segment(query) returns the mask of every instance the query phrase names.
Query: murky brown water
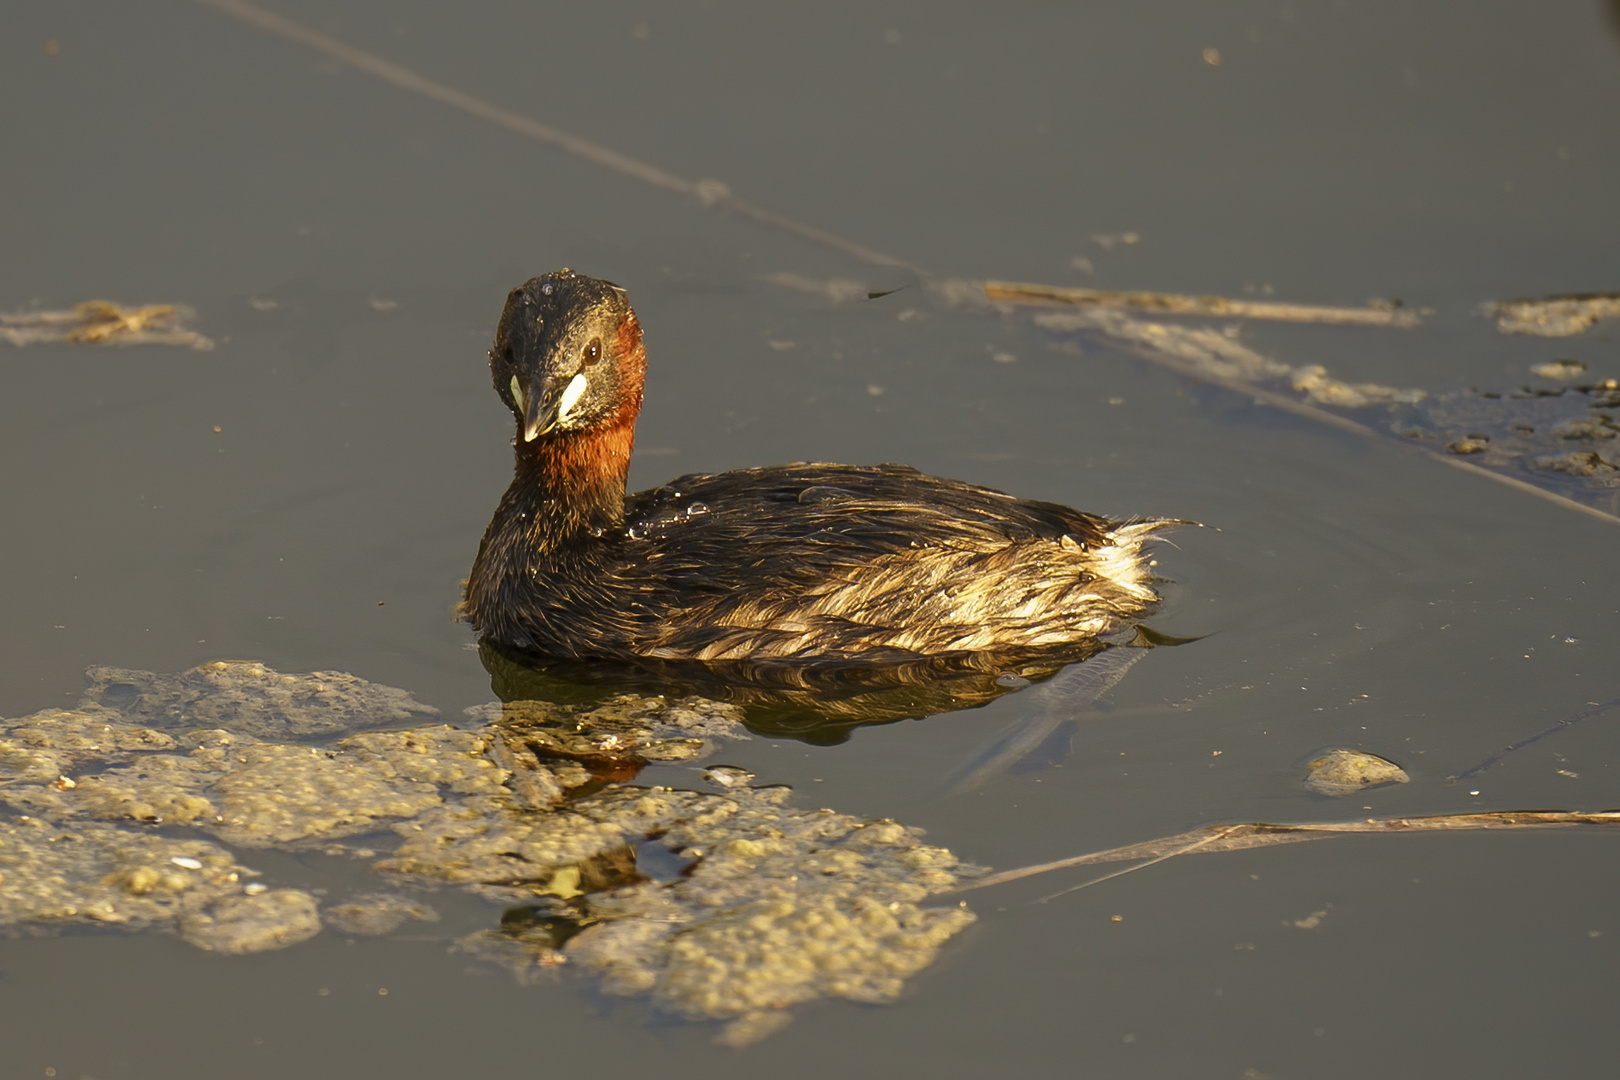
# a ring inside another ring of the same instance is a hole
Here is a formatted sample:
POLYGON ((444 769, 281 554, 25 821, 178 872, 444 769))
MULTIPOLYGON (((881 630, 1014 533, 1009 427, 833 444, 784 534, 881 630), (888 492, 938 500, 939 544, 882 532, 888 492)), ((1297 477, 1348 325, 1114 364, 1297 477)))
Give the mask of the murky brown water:
MULTIPOLYGON (((816 805, 915 824, 966 859, 1006 868, 1175 833, 1208 822, 1620 805, 1613 713, 1536 744, 1466 785, 1443 781, 1501 747, 1620 693, 1616 527, 1188 380, 1119 352, 1059 353, 1029 320, 945 307, 920 288, 848 305, 772 283, 767 274, 860 278, 871 270, 838 251, 590 164, 341 66, 199 3, 151 7, 90 1, 10 11, 0 46, 0 310, 106 299, 192 304, 216 349, 7 348, 0 406, 0 716, 72 702, 91 663, 173 672, 226 656, 296 672, 330 668, 406 689, 450 715, 490 699, 487 676, 449 610, 509 468, 509 420, 489 390, 483 354, 508 287, 563 264, 627 285, 647 330, 651 369, 632 482, 780 460, 892 461, 1094 510, 1198 518, 1159 559, 1174 584, 1156 628, 1202 641, 1146 656, 1082 728, 1068 762, 944 799, 941 780, 1022 702, 867 730, 835 748, 756 739, 726 756, 816 805), (1330 803, 1301 787, 1302 762, 1336 744, 1397 759, 1413 782, 1330 803)), ((1002 9, 984 5, 321 4, 276 0, 274 11, 437 81, 909 262, 935 275, 1356 304, 1391 295, 1439 312, 1418 331, 1248 325, 1242 340, 1293 365, 1324 363, 1337 377, 1440 391, 1532 383, 1529 365, 1570 356, 1599 378, 1620 376, 1613 322, 1562 341, 1500 335, 1474 308, 1486 299, 1618 288, 1620 15, 1606 4, 1128 4, 1002 9)), ((1348 1077, 1606 1075, 1616 1051, 1615 837, 1590 832, 1362 838, 1174 860, 1043 904, 1031 902, 1095 873, 1055 874, 969 896, 980 918, 894 1007, 821 1004, 744 1053, 712 1047, 704 1028, 659 1026, 566 973, 527 988, 444 948, 491 917, 483 904, 446 896, 428 940, 315 940, 284 952, 224 960, 168 939, 90 935, 0 941, 0 1073, 108 1077, 430 1076, 648 1067, 686 1073, 1348 1077)), ((311 855, 260 857, 261 868, 308 888, 344 889, 356 871, 311 855)))

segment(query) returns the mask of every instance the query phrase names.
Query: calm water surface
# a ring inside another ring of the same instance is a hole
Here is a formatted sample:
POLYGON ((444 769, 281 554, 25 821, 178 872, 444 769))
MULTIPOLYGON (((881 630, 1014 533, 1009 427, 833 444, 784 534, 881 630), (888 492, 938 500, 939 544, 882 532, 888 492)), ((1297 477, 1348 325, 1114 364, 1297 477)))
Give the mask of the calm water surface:
MULTIPOLYGON (((509 470, 510 421, 489 390, 483 356, 507 288, 562 264, 627 285, 647 329, 652 368, 631 482, 781 460, 892 461, 1104 512, 1198 518, 1159 558, 1173 585, 1155 627, 1202 641, 1147 656, 1086 723, 1062 768, 999 778, 972 796, 941 798, 940 779, 1023 702, 863 731, 837 748, 755 740, 726 755, 815 804, 917 824, 963 857, 1004 868, 1171 834, 1209 822, 1620 805, 1620 743, 1609 715, 1517 754, 1470 786, 1442 782, 1501 746, 1620 693, 1620 530, 1402 452, 1270 411, 1109 350, 1060 354, 1029 320, 948 308, 921 287, 850 305, 770 283, 767 274, 860 279, 871 270, 840 252, 614 173, 332 63, 199 3, 62 2, 0 11, 0 309, 108 299, 192 304, 216 350, 44 348, 0 352, 0 716, 73 702, 88 663, 173 671, 227 656, 290 671, 339 669, 409 690, 451 715, 490 699, 487 677, 449 609, 509 470), (1414 779, 1345 803, 1312 798, 1298 783, 1301 761, 1334 744, 1395 757, 1414 779)), ((440 82, 891 255, 937 275, 1358 304, 1391 295, 1438 313, 1418 332, 1248 326, 1243 340, 1291 364, 1322 363, 1341 378, 1443 390, 1522 385, 1530 364, 1565 356, 1620 377, 1613 324, 1565 342, 1503 337, 1473 311, 1485 299, 1620 288, 1620 13, 1600 2, 983 5, 274 2, 274 11, 440 82)), ((522 1075, 633 1067, 682 1075, 1362 1077, 1610 1076, 1620 1043, 1612 1017, 1620 977, 1617 838, 1593 832, 1364 838, 1174 860, 1045 904, 1032 901, 1085 879, 1060 873, 970 896, 981 917, 893 1008, 824 1003, 749 1051, 719 1050, 702 1028, 658 1027, 569 977, 528 989, 445 953, 444 940, 486 924, 488 908, 444 894, 434 940, 314 941, 282 953, 224 960, 167 939, 85 936, 0 942, 0 1072, 7 1076, 205 1077, 522 1075)), ((344 889, 352 871, 310 858, 276 865, 284 881, 344 889)))

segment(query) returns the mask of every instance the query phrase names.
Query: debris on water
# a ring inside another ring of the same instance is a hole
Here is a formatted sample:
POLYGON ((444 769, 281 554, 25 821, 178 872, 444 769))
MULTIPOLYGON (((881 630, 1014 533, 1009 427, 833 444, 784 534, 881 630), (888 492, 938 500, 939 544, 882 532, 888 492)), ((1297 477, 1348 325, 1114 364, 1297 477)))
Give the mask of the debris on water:
POLYGON ((1059 334, 1099 333, 1115 342, 1136 348, 1202 376, 1251 384, 1282 384, 1311 403, 1354 409, 1374 404, 1414 404, 1427 396, 1423 390, 1390 387, 1369 383, 1351 384, 1331 377, 1322 365, 1291 366, 1265 356, 1216 329, 1159 323, 1136 318, 1116 308, 1101 305, 1039 314, 1032 320, 1044 329, 1059 334))
POLYGON ((1598 320, 1620 316, 1620 293, 1590 293, 1494 302, 1482 305, 1481 313, 1497 319, 1497 327, 1501 332, 1550 337, 1572 336, 1582 333, 1598 320))
POLYGON ((1551 433, 1554 437, 1567 440, 1583 440, 1592 441, 1610 439, 1620 436, 1620 424, 1610 417, 1602 413, 1586 417, 1574 417, 1559 422, 1553 426, 1551 433))
POLYGON ((1330 377, 1325 367, 1318 365, 1307 365, 1293 369, 1289 384, 1295 391, 1303 394, 1316 403, 1352 409, 1364 408, 1375 403, 1390 402, 1414 403, 1428 396, 1421 390, 1395 388, 1369 383, 1350 384, 1330 377))
MULTIPOLYGON (((1155 294, 1118 294, 999 282, 984 283, 981 298, 1010 313, 1013 303, 1066 304, 1067 310, 1049 310, 1034 316, 1033 322, 1059 337, 1054 348, 1083 353, 1085 339, 1099 339, 1193 379, 1214 383, 1268 405, 1367 437, 1385 435, 1432 444, 1422 448, 1435 458, 1591 516, 1620 521, 1620 482, 1597 467, 1585 471, 1557 463, 1548 432, 1573 412, 1591 411, 1577 437, 1598 438, 1619 426, 1612 411, 1620 407, 1620 380, 1610 378, 1587 385, 1504 393, 1473 390, 1435 395, 1418 389, 1350 383, 1331 377, 1321 365, 1292 366, 1266 356, 1236 340, 1236 328, 1194 327, 1136 317, 1125 306, 1160 307, 1169 313, 1240 317, 1243 309, 1221 298, 1178 297, 1155 294)), ((951 304, 972 302, 963 290, 946 295, 944 281, 934 288, 951 304)), ((1366 310, 1355 320, 1410 315, 1399 310, 1366 310)), ((1588 314, 1598 309, 1594 298, 1580 309, 1588 314)), ((1611 299, 1620 314, 1620 295, 1611 299)))
POLYGON ((1129 246, 1137 244, 1140 240, 1140 234, 1131 231, 1112 234, 1092 234, 1089 238, 1091 242, 1106 250, 1110 251, 1119 246, 1129 246))
POLYGON ((1283 925, 1306 930, 1312 930, 1320 928, 1322 922, 1328 913, 1328 909, 1322 909, 1313 912, 1304 918, 1295 920, 1285 921, 1283 925))
POLYGON ((1451 454, 1466 454, 1476 464, 1614 514, 1620 511, 1620 475, 1615 471, 1620 452, 1612 449, 1620 432, 1620 384, 1611 379, 1587 385, 1499 392, 1474 390, 1432 395, 1421 402, 1391 410, 1387 420, 1369 420, 1406 439, 1445 448, 1451 454), (1587 443, 1591 449, 1571 452, 1570 443, 1587 443))
POLYGON ((1370 786, 1409 782, 1410 778, 1402 768, 1387 759, 1363 752, 1344 749, 1332 749, 1306 763, 1308 772, 1304 783, 1319 794, 1331 796, 1341 796, 1358 792, 1370 786))
POLYGON ((1595 452, 1587 451, 1535 458, 1534 464, 1538 469, 1563 472, 1579 477, 1594 477, 1612 479, 1620 472, 1620 461, 1610 462, 1595 452))
POLYGON ((1567 381, 1578 378, 1586 373, 1587 367, 1583 362, 1571 359, 1555 359, 1547 362, 1531 365, 1530 370, 1532 374, 1548 379, 1567 381))
POLYGON ((79 303, 69 310, 41 310, 0 314, 0 340, 16 346, 57 343, 118 345, 178 345, 204 351, 214 348, 212 339, 184 325, 196 319, 196 312, 184 305, 168 304, 126 307, 102 299, 79 303))

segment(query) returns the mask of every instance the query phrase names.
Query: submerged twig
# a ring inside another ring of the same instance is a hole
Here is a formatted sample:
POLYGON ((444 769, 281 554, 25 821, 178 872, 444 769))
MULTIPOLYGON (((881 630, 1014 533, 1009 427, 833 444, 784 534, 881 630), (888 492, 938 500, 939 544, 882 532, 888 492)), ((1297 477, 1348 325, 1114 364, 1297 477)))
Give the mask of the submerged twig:
POLYGON ((1030 304, 1059 304, 1143 309, 1175 315, 1196 315, 1324 324, 1341 324, 1409 328, 1421 325, 1422 319, 1418 313, 1391 307, 1355 308, 1241 300, 1224 297, 1138 291, 1107 291, 999 281, 985 281, 985 294, 991 301, 1030 304))
POLYGON ((601 145, 429 79, 405 67, 345 43, 244 0, 196 0, 228 14, 257 29, 268 32, 402 89, 431 99, 626 176, 694 198, 707 206, 719 207, 845 253, 867 264, 909 266, 903 261, 815 227, 791 219, 733 195, 726 183, 710 178, 688 180, 601 145))
POLYGON ((1180 854, 1242 850, 1354 834, 1377 834, 1587 825, 1620 825, 1620 811, 1589 812, 1567 811, 1500 811, 1331 822, 1285 824, 1258 822, 1204 827, 1177 835, 1040 864, 986 875, 955 891, 967 891, 1015 881, 1056 870, 1078 866, 1150 859, 1149 865, 1180 854))
POLYGON ((1512 753, 1529 746, 1551 735, 1569 728, 1582 721, 1595 717, 1620 706, 1620 697, 1603 703, 1594 703, 1593 707, 1559 721, 1551 727, 1508 746, 1461 772, 1446 778, 1446 783, 1453 783, 1472 777, 1485 771, 1499 763, 1512 753))

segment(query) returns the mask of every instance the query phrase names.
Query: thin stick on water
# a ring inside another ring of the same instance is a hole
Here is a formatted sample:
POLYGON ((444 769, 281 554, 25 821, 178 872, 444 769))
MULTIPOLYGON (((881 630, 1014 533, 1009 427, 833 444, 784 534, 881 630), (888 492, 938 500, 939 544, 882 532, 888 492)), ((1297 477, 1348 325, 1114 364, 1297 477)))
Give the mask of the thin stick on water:
POLYGON ((1585 825, 1620 825, 1620 811, 1497 811, 1348 821, 1286 824, 1259 822, 1209 826, 1177 835, 987 875, 960 886, 958 892, 985 888, 1071 867, 1126 861, 1145 860, 1144 867, 1180 854, 1224 852, 1330 838, 1343 835, 1561 827, 1585 825))
POLYGON ((1223 830, 1212 834, 1206 838, 1187 845, 1177 850, 1168 852, 1137 865, 1120 869, 1096 878, 1039 898, 1036 903, 1046 903, 1063 896, 1151 866, 1175 856, 1188 853, 1229 835, 1230 830, 1223 830))
POLYGON ((1143 291, 1106 291, 1001 281, 985 281, 984 292, 991 301, 1027 304, 1091 305, 1143 309, 1175 315, 1195 315, 1323 324, 1358 325, 1412 329, 1422 323, 1421 314, 1396 308, 1323 306, 1235 299, 1219 296, 1205 296, 1143 291))

